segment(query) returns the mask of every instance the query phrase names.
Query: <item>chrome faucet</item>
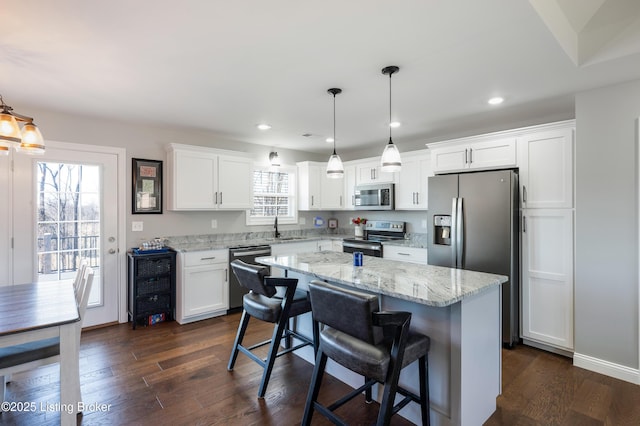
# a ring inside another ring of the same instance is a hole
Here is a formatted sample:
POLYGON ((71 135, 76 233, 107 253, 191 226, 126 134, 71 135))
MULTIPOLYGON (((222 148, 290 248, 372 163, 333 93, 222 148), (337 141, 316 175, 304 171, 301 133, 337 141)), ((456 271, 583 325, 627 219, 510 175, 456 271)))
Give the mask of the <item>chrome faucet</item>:
POLYGON ((278 218, 276 215, 274 223, 274 238, 279 238, 280 236, 280 234, 278 230, 278 218))

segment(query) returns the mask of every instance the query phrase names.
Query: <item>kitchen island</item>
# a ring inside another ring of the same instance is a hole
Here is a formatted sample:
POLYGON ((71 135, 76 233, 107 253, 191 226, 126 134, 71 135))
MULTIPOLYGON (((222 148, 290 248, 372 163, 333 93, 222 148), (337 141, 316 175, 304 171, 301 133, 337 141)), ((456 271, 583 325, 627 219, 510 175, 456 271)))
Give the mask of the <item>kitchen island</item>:
MULTIPOLYGON (((412 312, 411 328, 432 338, 429 362, 432 425, 481 425, 496 409, 496 398, 501 392, 501 350, 500 285, 508 280, 505 276, 427 265, 422 265, 365 256, 362 267, 354 267, 351 254, 335 252, 319 252, 263 257, 256 259, 260 263, 285 270, 288 276, 299 278, 298 288, 306 288, 310 280, 317 279, 381 295, 381 310, 399 310, 412 312)), ((362 386, 362 377, 331 362, 327 366, 327 372, 354 387, 362 386)), ((417 391, 418 383, 418 368, 414 363, 403 370, 400 380, 404 387, 417 391)), ((420 423, 419 407, 412 402, 399 413, 413 422, 420 423)), ((311 320, 309 314, 297 323, 298 331, 311 334, 311 320)), ((310 347, 297 354, 313 363, 313 353, 310 347)))

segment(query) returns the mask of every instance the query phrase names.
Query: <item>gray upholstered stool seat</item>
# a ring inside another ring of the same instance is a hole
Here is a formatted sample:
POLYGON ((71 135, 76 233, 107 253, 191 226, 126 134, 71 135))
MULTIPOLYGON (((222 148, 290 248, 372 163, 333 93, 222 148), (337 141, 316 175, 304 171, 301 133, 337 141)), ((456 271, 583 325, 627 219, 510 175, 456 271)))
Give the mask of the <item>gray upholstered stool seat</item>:
MULTIPOLYGON (((282 310, 283 299, 276 297, 267 297, 261 294, 257 294, 252 291, 243 296, 243 308, 251 316, 266 322, 276 323, 280 317, 282 310)), ((296 290, 294 296, 289 315, 292 317, 311 311, 311 307, 307 292, 302 290, 296 290)))
POLYGON ((54 356, 60 354, 59 341, 58 337, 51 338, 8 347, 0 348, 0 369, 20 364, 25 364, 37 360, 54 356))
POLYGON ((318 326, 314 323, 312 340, 288 328, 289 319, 311 311, 311 306, 307 291, 297 290, 297 279, 272 277, 268 276, 269 269, 263 266, 246 264, 240 260, 234 260, 231 264, 233 272, 242 286, 251 291, 243 297, 243 312, 229 361, 228 366, 229 371, 233 370, 238 353, 241 352, 263 367, 263 376, 258 392, 260 398, 264 397, 276 357, 280 356, 308 345, 313 345, 315 351, 317 347, 318 335, 318 326), (274 324, 274 329, 271 339, 261 342, 249 347, 241 345, 251 317, 274 324), (251 351, 268 344, 270 345, 268 356, 264 359, 258 357, 251 351), (280 351, 280 342, 284 338, 287 343, 287 349, 280 351), (291 347, 291 335, 299 340, 300 344, 291 347), (284 296, 278 296, 277 287, 284 288, 284 296))
MULTIPOLYGON (((381 382, 384 382, 391 357, 390 353, 393 341, 388 339, 377 345, 371 345, 338 330, 327 327, 320 334, 320 344, 328 357, 354 372, 381 382)), ((430 339, 423 335, 410 332, 406 344, 401 369, 410 364, 429 351, 430 345, 430 339)))
POLYGON ((422 424, 429 425, 428 354, 430 347, 430 337, 409 331, 411 316, 410 312, 379 312, 379 296, 337 286, 319 281, 312 281, 309 285, 312 309, 314 320, 324 325, 320 335, 314 370, 306 402, 302 425, 309 425, 314 411, 318 411, 337 425, 345 424, 333 411, 363 392, 368 403, 372 400, 371 387, 377 383, 385 384, 376 425, 388 425, 392 416, 412 401, 420 404, 422 424), (364 385, 332 403, 325 406, 318 401, 319 392, 328 358, 364 377, 364 385), (419 378, 419 396, 399 386, 398 381, 401 369, 414 362, 418 362, 419 378), (396 394, 404 396, 396 405, 396 394))

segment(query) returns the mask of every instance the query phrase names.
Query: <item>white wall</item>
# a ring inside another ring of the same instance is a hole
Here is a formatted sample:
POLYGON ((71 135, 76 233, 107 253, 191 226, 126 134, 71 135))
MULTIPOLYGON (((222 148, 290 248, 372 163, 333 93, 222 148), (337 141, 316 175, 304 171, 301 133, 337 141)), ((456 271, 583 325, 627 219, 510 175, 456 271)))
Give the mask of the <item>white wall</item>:
MULTIPOLYGON (((165 175, 166 177, 166 159, 165 146, 170 143, 198 145, 230 150, 252 153, 259 162, 267 162, 269 151, 276 150, 283 164, 294 164, 298 161, 324 161, 326 156, 234 141, 211 133, 187 129, 151 127, 138 123, 125 123, 87 117, 72 116, 61 113, 21 107, 20 111, 28 111, 29 115, 34 117, 46 140, 118 147, 125 147, 127 152, 126 171, 127 193, 124 194, 127 214, 126 223, 127 236, 126 247, 138 246, 139 242, 159 236, 224 233, 231 232, 255 232, 272 230, 270 226, 245 226, 245 212, 174 212, 163 209, 163 214, 131 214, 131 158, 139 158, 165 161, 165 175), (131 232, 131 221, 142 221, 144 225, 144 232, 131 232), (211 219, 216 219, 218 223, 217 229, 211 229, 211 219)), ((312 228, 314 213, 300 213, 307 220, 305 225, 283 225, 279 227, 282 231, 304 228, 312 228)), ((167 189, 165 177, 164 195, 166 200, 167 189)))
POLYGON ((640 80, 628 83, 579 93, 576 97, 576 216, 575 353, 635 369, 639 369, 638 258, 638 178, 636 121, 640 115, 640 80))

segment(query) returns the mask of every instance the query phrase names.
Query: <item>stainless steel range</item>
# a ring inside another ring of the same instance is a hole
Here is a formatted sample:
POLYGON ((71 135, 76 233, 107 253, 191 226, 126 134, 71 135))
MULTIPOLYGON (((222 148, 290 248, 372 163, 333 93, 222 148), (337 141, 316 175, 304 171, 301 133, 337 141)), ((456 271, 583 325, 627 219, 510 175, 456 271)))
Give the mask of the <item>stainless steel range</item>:
POLYGON ((365 255, 378 257, 382 257, 383 253, 383 246, 382 242, 392 240, 402 239, 405 237, 406 227, 405 222, 399 221, 368 221, 365 226, 365 230, 364 237, 360 238, 346 239, 343 240, 343 252, 348 253, 361 252, 365 255))

